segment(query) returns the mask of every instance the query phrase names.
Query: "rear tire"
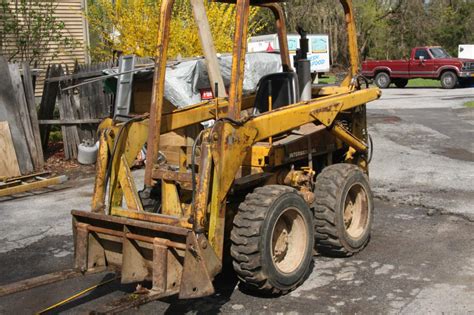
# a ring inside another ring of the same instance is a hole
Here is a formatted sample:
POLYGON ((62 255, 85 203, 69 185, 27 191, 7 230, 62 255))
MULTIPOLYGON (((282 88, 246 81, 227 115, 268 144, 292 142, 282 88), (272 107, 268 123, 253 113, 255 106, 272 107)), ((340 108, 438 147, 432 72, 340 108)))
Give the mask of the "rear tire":
POLYGON ((256 188, 254 192, 247 195, 245 201, 239 205, 239 210, 234 219, 234 224, 231 234, 231 254, 233 258, 233 266, 244 287, 267 294, 285 294, 299 286, 306 278, 311 270, 312 262, 312 253, 314 245, 314 235, 312 214, 310 208, 296 190, 290 187, 279 185, 270 185, 256 188))
POLYGON ((335 164, 325 168, 317 177, 315 187, 315 201, 314 205, 315 215, 315 227, 316 247, 319 253, 326 255, 340 257, 349 256, 363 249, 367 244, 369 240, 371 227, 373 218, 373 197, 367 177, 359 167, 351 164, 335 164))
POLYGON ((396 79, 394 82, 395 86, 398 88, 405 88, 407 86, 408 82, 408 80, 406 79, 396 79))
POLYGON ((378 87, 383 89, 388 88, 391 82, 390 76, 386 73, 385 72, 381 72, 377 74, 375 78, 375 83, 378 87))
POLYGON ((458 78, 456 74, 455 73, 450 71, 447 71, 443 73, 440 78, 442 88, 447 89, 453 89, 457 86, 458 82, 458 78))

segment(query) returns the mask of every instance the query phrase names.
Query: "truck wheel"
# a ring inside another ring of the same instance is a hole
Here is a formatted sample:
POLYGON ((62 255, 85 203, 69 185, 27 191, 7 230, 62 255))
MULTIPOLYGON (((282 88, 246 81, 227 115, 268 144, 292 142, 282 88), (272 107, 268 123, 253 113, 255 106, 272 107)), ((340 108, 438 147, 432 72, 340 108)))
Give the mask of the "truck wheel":
POLYGON ((373 217, 373 197, 367 177, 359 167, 351 164, 335 164, 325 168, 317 177, 315 187, 315 201, 314 205, 315 219, 315 227, 316 247, 319 253, 327 255, 340 257, 349 256, 363 249, 369 241, 371 228, 373 217))
POLYGON ((458 80, 457 76, 454 72, 448 71, 442 74, 440 78, 442 88, 447 89, 451 89, 455 88, 458 82, 458 80))
POLYGON ((268 294, 285 294, 299 286, 309 274, 312 264, 312 253, 314 245, 314 237, 312 213, 309 207, 296 190, 290 187, 279 185, 270 185, 256 188, 253 193, 247 195, 245 201, 240 204, 238 212, 234 219, 231 234, 231 254, 234 268, 242 284, 251 289, 268 294))
POLYGON ((408 82, 408 80, 406 79, 396 79, 394 82, 395 86, 398 88, 405 88, 407 86, 408 82))
POLYGON ((381 72, 377 74, 375 78, 375 83, 378 87, 383 89, 388 88, 391 82, 390 76, 386 73, 385 72, 381 72))

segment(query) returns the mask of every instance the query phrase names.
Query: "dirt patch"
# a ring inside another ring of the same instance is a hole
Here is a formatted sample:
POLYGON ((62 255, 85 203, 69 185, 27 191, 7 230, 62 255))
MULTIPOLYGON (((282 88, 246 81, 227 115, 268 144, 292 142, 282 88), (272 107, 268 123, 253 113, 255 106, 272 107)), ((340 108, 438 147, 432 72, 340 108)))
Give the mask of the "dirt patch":
POLYGON ((50 143, 45 153, 45 165, 44 170, 50 172, 51 176, 64 175, 68 176, 69 180, 73 180, 77 179, 88 178, 95 176, 95 164, 91 165, 83 165, 79 163, 75 160, 65 160, 63 145, 62 141, 57 141, 59 142, 50 143))

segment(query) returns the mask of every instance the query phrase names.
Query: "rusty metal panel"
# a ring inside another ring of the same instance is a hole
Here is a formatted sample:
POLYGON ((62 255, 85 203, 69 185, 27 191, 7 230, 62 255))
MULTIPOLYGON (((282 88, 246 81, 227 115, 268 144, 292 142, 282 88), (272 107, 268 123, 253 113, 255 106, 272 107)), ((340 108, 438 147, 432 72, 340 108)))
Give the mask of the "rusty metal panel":
POLYGON ((75 268, 83 272, 87 271, 88 264, 87 266, 88 240, 88 224, 81 223, 77 223, 74 225, 75 233, 74 232, 75 240, 75 268))
POLYGON ((146 279, 149 274, 146 262, 142 252, 144 250, 138 245, 136 240, 129 239, 126 235, 126 233, 131 233, 127 227, 124 227, 124 233, 122 239, 122 255, 121 278, 121 283, 130 283, 142 281, 146 279))
POLYGON ((168 258, 168 251, 167 247, 160 244, 160 242, 154 242, 153 247, 153 270, 152 281, 153 285, 152 290, 158 293, 164 293, 167 289, 168 258))
POLYGON ((187 247, 185 257, 182 277, 179 294, 179 298, 185 299, 201 297, 210 295, 215 292, 211 277, 205 265, 205 258, 195 236, 194 232, 189 232, 187 239, 187 247))

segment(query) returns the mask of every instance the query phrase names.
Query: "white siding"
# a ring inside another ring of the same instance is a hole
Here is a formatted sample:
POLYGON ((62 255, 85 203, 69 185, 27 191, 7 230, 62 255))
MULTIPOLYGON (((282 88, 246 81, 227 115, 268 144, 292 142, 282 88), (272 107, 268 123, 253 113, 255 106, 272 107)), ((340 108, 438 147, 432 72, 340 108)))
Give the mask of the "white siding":
MULTIPOLYGON (((56 0, 57 6, 55 12, 55 17, 59 20, 65 23, 65 28, 63 31, 64 34, 74 39, 76 44, 75 44, 74 48, 65 49, 61 47, 59 49, 59 53, 53 58, 55 52, 51 52, 47 54, 44 61, 40 66, 40 70, 45 70, 48 64, 57 63, 66 64, 70 70, 73 70, 75 62, 84 63, 89 63, 89 57, 88 48, 89 43, 88 28, 84 13, 86 9, 86 0, 56 0)), ((40 94, 42 88, 42 84, 44 73, 43 71, 39 81, 36 85, 36 95, 40 94)), ((51 43, 51 48, 57 48, 59 44, 55 43, 51 43)), ((12 8, 14 7, 13 0, 11 0, 12 4, 12 8)), ((4 47, 4 51, 8 49, 8 47, 4 47)))

